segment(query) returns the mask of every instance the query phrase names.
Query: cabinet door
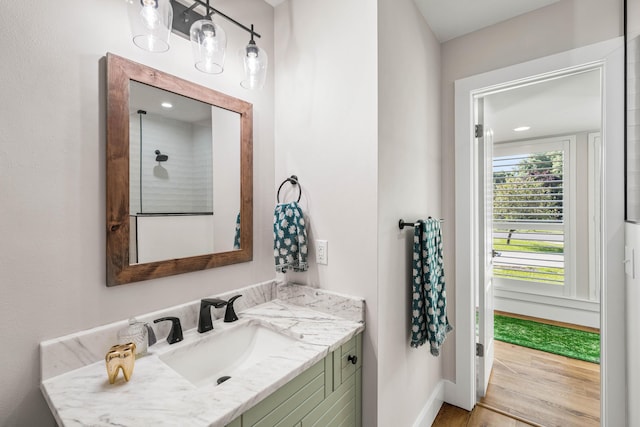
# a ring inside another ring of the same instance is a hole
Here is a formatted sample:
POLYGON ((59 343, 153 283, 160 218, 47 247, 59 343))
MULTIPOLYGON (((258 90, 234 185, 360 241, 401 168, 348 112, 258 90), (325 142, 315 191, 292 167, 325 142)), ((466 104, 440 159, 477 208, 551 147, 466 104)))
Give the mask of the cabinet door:
POLYGON ((334 358, 333 362, 334 366, 334 390, 336 388, 355 373, 357 369, 360 369, 362 365, 362 334, 358 334, 358 335, 349 340, 334 352, 334 358))
POLYGON ((347 342, 335 351, 276 391, 228 425, 227 427, 303 427, 307 426, 326 427, 361 427, 361 391, 362 339, 360 334, 347 342), (350 360, 348 356, 356 356, 350 360))

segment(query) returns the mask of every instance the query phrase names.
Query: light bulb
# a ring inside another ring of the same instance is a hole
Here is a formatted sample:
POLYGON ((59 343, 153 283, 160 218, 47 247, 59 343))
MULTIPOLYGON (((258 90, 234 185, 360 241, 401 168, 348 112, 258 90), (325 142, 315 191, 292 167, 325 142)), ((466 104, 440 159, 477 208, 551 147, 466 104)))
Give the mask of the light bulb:
POLYGON ((159 4, 154 0, 141 0, 142 8, 140 12, 141 17, 143 22, 147 28, 151 30, 155 30, 159 25, 161 20, 157 9, 159 4))
POLYGON ((245 77, 241 84, 241 86, 247 89, 258 89, 263 87, 266 78, 267 58, 266 53, 256 45, 252 39, 243 51, 243 60, 245 72, 245 77))
POLYGON ((255 75, 259 69, 259 62, 257 58, 257 55, 253 54, 248 54, 247 57, 247 66, 248 70, 251 75, 255 75))
POLYGON ((226 32, 218 25, 208 19, 204 19, 195 22, 191 27, 190 32, 190 38, 192 43, 195 66, 198 70, 208 73, 217 74, 222 72, 224 67, 224 60, 226 48, 226 32))
POLYGON ((163 52, 169 49, 169 40, 172 24, 173 11, 170 0, 128 0, 127 3, 130 25, 131 25, 132 39, 135 45, 145 50, 153 52, 163 52))
POLYGON ((206 55, 209 56, 213 55, 214 53, 218 51, 219 47, 218 39, 215 36, 215 29, 213 24, 204 26, 203 24, 202 30, 204 38, 203 39, 202 44, 206 52, 206 55))

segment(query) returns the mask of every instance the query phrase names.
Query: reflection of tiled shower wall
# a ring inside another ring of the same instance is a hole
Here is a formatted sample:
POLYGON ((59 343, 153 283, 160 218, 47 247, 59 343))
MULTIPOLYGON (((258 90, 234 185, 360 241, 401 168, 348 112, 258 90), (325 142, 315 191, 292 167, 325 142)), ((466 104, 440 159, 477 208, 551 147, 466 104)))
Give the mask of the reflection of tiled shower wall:
POLYGON ((627 147, 627 219, 635 221, 640 221, 640 35, 629 39, 627 46, 627 147))
MULTIPOLYGON (((150 113, 142 118, 143 147, 142 156, 142 213, 210 212, 213 210, 212 201, 212 178, 211 129, 203 126, 189 124, 164 118, 155 117, 150 113), (170 158, 165 162, 156 162, 155 150, 159 150, 170 158)), ((140 212, 140 120, 138 114, 130 116, 130 174, 131 192, 130 205, 132 214, 140 212)))
POLYGON ((199 202, 200 210, 209 212, 213 210, 213 182, 212 133, 212 129, 211 120, 200 125, 195 123, 192 127, 193 129, 194 146, 192 163, 197 172, 194 177, 194 200, 199 202))

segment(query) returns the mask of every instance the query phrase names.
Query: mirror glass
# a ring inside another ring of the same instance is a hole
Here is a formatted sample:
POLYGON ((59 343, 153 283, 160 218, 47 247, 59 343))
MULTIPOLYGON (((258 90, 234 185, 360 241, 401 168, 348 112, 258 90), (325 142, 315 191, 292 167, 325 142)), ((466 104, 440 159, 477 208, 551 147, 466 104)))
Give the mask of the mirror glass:
POLYGON ((240 208, 240 117, 238 113, 131 80, 129 102, 130 152, 129 159, 130 189, 130 263, 143 263, 240 249, 236 234, 240 208))
POLYGON ((635 223, 640 222, 640 68, 640 0, 629 0, 625 3, 626 23, 625 31, 626 51, 626 69, 627 77, 625 81, 626 85, 626 178, 626 220, 635 223))
POLYGON ((114 55, 107 54, 107 286, 116 285, 252 260, 252 104, 114 55))

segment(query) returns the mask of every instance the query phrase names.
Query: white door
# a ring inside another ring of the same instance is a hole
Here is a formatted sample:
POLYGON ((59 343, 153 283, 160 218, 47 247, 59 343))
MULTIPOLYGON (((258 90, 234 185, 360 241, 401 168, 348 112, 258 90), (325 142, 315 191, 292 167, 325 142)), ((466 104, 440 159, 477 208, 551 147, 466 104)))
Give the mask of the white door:
POLYGON ((476 354, 478 358, 477 391, 478 398, 485 396, 493 364, 494 345, 493 290, 493 149, 493 132, 485 120, 483 97, 479 97, 475 99, 476 121, 476 139, 478 158, 478 189, 477 193, 478 219, 478 276, 477 308, 478 312, 478 332, 476 344, 476 354))

